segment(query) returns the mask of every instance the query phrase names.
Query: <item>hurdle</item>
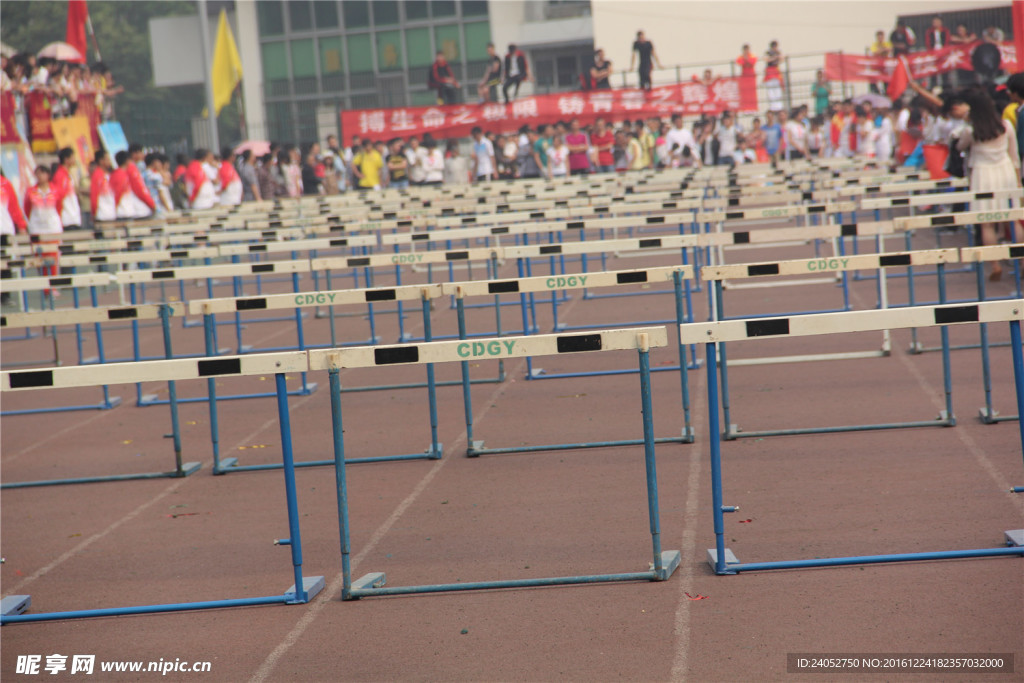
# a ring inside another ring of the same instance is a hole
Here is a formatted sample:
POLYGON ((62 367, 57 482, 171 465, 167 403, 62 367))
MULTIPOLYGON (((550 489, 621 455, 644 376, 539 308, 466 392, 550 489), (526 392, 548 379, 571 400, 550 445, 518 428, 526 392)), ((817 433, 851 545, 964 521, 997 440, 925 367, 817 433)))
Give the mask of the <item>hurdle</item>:
POLYGON ((288 397, 284 372, 308 371, 308 358, 304 352, 287 353, 210 359, 180 359, 94 366, 83 366, 43 370, 0 372, 0 392, 90 386, 97 386, 103 383, 134 383, 146 381, 180 381, 204 378, 272 374, 276 375, 276 393, 284 467, 285 494, 288 518, 289 538, 276 540, 275 545, 289 545, 294 583, 282 595, 80 610, 31 614, 23 614, 30 604, 30 595, 9 596, 3 600, 0 624, 159 613, 276 604, 305 604, 324 588, 323 576, 303 577, 300 523, 294 470, 288 397))
POLYGON ((410 586, 385 586, 386 574, 374 571, 353 582, 351 572, 351 551, 346 472, 345 445, 339 374, 341 369, 351 368, 464 361, 471 352, 471 342, 445 341, 419 344, 309 351, 310 370, 328 370, 332 400, 331 404, 343 579, 342 600, 353 600, 372 596, 563 585, 635 581, 666 581, 680 564, 680 551, 663 551, 661 547, 657 479, 654 445, 648 353, 650 348, 668 345, 665 328, 638 328, 630 330, 610 330, 584 335, 550 335, 485 339, 474 343, 497 351, 491 357, 513 358, 534 355, 620 350, 637 350, 640 368, 644 456, 647 485, 648 516, 653 558, 651 569, 638 572, 527 579, 501 579, 488 581, 410 586))
MULTIPOLYGON (((727 351, 724 343, 719 345, 718 352, 722 387, 721 391, 722 407, 726 428, 722 438, 729 440, 743 438, 939 426, 944 427, 956 426, 956 419, 953 412, 948 329, 941 328, 945 408, 934 420, 872 424, 745 431, 733 422, 729 388, 727 351)), ((848 271, 862 269, 880 270, 887 267, 915 264, 934 264, 939 272, 940 300, 945 298, 945 278, 941 275, 946 263, 960 262, 957 249, 946 249, 892 254, 865 254, 837 259, 835 264, 826 263, 825 268, 835 271, 848 271)), ((725 321, 721 281, 728 277, 758 277, 797 272, 807 272, 810 265, 820 263, 820 259, 789 261, 713 267, 706 269, 705 278, 716 282, 715 306, 712 311, 716 322, 725 321)), ((767 364, 884 357, 891 354, 889 330, 883 327, 883 345, 880 351, 859 351, 776 357, 747 358, 732 361, 732 365, 762 365, 767 364)), ((743 319, 764 321, 764 330, 773 330, 772 323, 779 314, 767 316, 747 316, 743 319)), ((883 277, 882 282, 882 311, 899 309, 889 309, 883 277)), ((811 314, 789 314, 799 319, 811 314)), ((820 315, 831 315, 835 312, 827 312, 820 315)), ((772 336, 767 334, 751 336, 772 336)))
MULTIPOLYGON (((1024 300, 926 306, 874 311, 857 311, 765 319, 750 319, 681 325, 680 336, 684 343, 704 343, 706 347, 710 437, 710 453, 713 500, 715 548, 708 550, 708 562, 718 575, 762 570, 802 568, 1011 555, 1024 557, 1024 530, 1005 531, 1006 542, 1013 547, 808 559, 802 560, 741 563, 724 542, 724 513, 738 510, 736 506, 723 506, 720 423, 718 407, 717 346, 731 341, 736 342, 758 337, 789 337, 836 334, 887 329, 900 329, 973 323, 1009 322, 1016 394, 1019 409, 1024 407, 1024 363, 1021 346, 1021 322, 1024 317, 1024 300)), ((1022 454, 1024 454, 1024 421, 1021 425, 1022 454)))

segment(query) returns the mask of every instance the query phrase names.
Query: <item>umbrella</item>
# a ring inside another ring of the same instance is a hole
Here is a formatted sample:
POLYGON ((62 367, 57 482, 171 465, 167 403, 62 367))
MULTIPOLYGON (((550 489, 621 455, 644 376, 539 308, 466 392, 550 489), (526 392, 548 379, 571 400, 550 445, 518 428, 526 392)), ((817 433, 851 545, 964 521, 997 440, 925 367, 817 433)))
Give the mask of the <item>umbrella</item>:
POLYGON ((17 50, 8 45, 4 43, 0 42, 0 55, 7 57, 11 57, 17 54, 17 50))
POLYGON ((46 45, 38 54, 39 57, 47 57, 55 59, 59 61, 68 62, 84 63, 85 60, 81 53, 73 46, 65 42, 56 41, 46 45))
POLYGON ((867 104, 874 108, 890 107, 892 105, 892 101, 888 98, 882 95, 874 93, 866 93, 852 98, 852 102, 855 104, 867 104))
POLYGON ((234 153, 237 155, 246 150, 251 150, 255 157, 260 157, 270 152, 270 144, 268 141, 256 140, 249 140, 240 144, 234 149, 234 153))

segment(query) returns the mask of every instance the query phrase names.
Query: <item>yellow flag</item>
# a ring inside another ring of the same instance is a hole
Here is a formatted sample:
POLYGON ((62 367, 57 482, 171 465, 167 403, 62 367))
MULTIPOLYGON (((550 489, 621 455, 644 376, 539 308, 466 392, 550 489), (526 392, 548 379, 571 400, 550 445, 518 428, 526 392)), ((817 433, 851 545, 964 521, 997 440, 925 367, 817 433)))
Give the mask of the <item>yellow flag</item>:
POLYGON ((222 9, 220 13, 218 31, 214 49, 212 64, 212 85, 215 113, 218 116, 223 107, 230 103, 234 91, 242 76, 242 64, 230 27, 227 21, 226 11, 222 9))

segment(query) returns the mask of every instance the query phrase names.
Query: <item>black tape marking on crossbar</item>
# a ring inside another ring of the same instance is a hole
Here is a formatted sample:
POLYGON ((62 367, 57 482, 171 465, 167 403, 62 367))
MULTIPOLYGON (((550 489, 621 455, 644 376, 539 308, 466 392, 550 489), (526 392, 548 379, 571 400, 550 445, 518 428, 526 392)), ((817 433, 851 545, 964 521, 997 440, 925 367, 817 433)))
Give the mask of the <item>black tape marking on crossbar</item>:
POLYGON ((108 317, 108 320, 127 319, 138 318, 138 310, 134 307, 128 307, 126 308, 108 309, 107 313, 108 317))
POLYGON ((6 316, 0 316, 0 327, 6 327, 7 323, 7 321, 6 316))
POLYGON ((750 232, 736 232, 732 233, 733 237, 733 244, 745 244, 750 242, 750 232))
POLYGON ((1011 246, 1009 249, 1009 254, 1010 258, 1024 258, 1024 246, 1011 246))
MULTIPOLYGON (((610 207, 604 206, 599 206, 597 207, 593 207, 593 212, 597 215, 610 213, 610 207)), ((663 204, 663 208, 674 208, 674 202, 671 207, 665 206, 663 204)))
POLYGON ((267 245, 248 245, 248 253, 252 253, 267 252, 267 245))
POLYGON ((805 201, 809 201, 813 200, 814 196, 814 193, 810 191, 806 191, 802 193, 802 200, 805 201))
POLYGON ((350 258, 345 261, 349 267, 354 267, 369 266, 370 262, 370 257, 358 257, 356 258, 350 258))
POLYGON ((992 192, 979 192, 974 195, 974 199, 994 199, 996 195, 992 192))
POLYGON ((935 186, 937 188, 947 188, 952 187, 953 182, 949 180, 936 181, 935 186))
MULTIPOLYGON (((881 191, 881 187, 877 185, 872 185, 874 186, 867 186, 865 189, 866 192, 871 193, 876 193, 881 191)), ((849 182, 847 182, 847 184, 852 184, 849 182)))
POLYGON ((229 358, 225 359, 220 359, 202 360, 198 361, 198 373, 200 377, 236 374, 241 374, 241 363, 239 358, 229 358))
POLYGON ((5 268, 0 271, 0 279, 13 279, 13 274, 11 268, 5 268))
POLYGON ((70 285, 73 280, 69 277, 54 277, 49 279, 49 284, 52 286, 59 286, 70 285))
POLYGON ((646 224, 665 224, 665 216, 647 216, 646 219, 646 224))
MULTIPOLYGON (((543 211, 536 211, 530 213, 530 219, 542 219, 546 217, 546 213, 543 211)), ((509 205, 506 204, 502 210, 506 212, 509 208, 509 205)))
POLYGON ((648 275, 647 271, 637 271, 633 272, 618 273, 616 276, 617 283, 622 284, 648 282, 648 275))
POLYGON ((468 260, 469 256, 468 251, 450 251, 445 253, 445 257, 447 261, 468 260))
POLYGON ((490 234, 507 234, 510 229, 508 226, 501 226, 499 227, 494 227, 490 229, 490 234))
POLYGON ((562 253, 562 247, 559 245, 542 245, 539 250, 539 254, 558 254, 562 253))
POLYGON ((779 266, 776 262, 769 264, 758 264, 748 265, 747 270, 747 274, 750 276, 754 276, 775 275, 779 274, 779 266))
POLYGON ((600 334, 583 334, 585 335, 560 336, 556 337, 557 353, 563 353, 580 352, 601 350, 602 346, 602 338, 600 334))
POLYGON ((663 241, 659 238, 651 238, 647 239, 643 239, 639 240, 638 246, 642 249, 647 248, 654 248, 661 247, 663 241))
POLYGON ((333 239, 329 241, 329 245, 333 247, 338 246, 347 246, 350 241, 346 238, 339 238, 337 239, 333 239))
POLYGON ((209 238, 209 236, 205 235, 196 235, 192 238, 197 242, 208 242, 209 238))
POLYGON ((397 224, 398 227, 410 227, 414 224, 412 220, 400 220, 397 224))
POLYGON ((739 206, 740 204, 740 199, 735 197, 732 197, 728 199, 728 206, 731 207, 739 206))
POLYGON ((855 222, 851 224, 843 224, 841 227, 841 236, 845 237, 858 236, 858 226, 855 222))
POLYGON ((891 254, 887 255, 881 255, 879 258, 879 265, 883 267, 911 265, 911 256, 908 254, 891 254))
POLYGON ((253 264, 251 267, 251 272, 255 274, 258 273, 275 272, 275 264, 271 263, 266 263, 264 264, 253 264))
POLYGON ((979 319, 979 310, 977 305, 967 305, 948 308, 938 308, 934 309, 934 318, 936 324, 945 324, 967 322, 977 322, 979 319))
POLYGON ((897 206, 908 206, 910 202, 910 198, 895 198, 890 201, 890 205, 894 207, 897 206))
POLYGON ((261 239, 276 239, 277 235, 277 231, 273 230, 267 230, 265 231, 261 231, 261 239))
POLYGON ((366 290, 365 295, 365 300, 368 302, 379 301, 396 300, 396 292, 393 288, 391 289, 366 290))
POLYGON ((822 205, 815 205, 813 206, 807 206, 807 210, 809 214, 818 213, 824 213, 826 210, 826 206, 822 205))
POLYGON ((488 282, 488 293, 496 294, 498 293, 519 292, 519 282, 516 280, 508 280, 510 281, 488 282))
POLYGON ((268 226, 271 227, 281 227, 283 223, 279 220, 272 220, 268 222, 268 226))
POLYGON ((411 241, 421 241, 428 240, 431 234, 428 233, 411 233, 411 241))
POLYGON ((139 249, 143 247, 143 242, 140 240, 129 240, 127 243, 127 247, 130 249, 139 249))
POLYGON ((378 348, 374 350, 374 360, 376 365, 411 363, 419 362, 419 353, 418 346, 406 346, 386 348, 378 348))
POLYGON ((568 206, 568 201, 566 200, 556 200, 555 202, 555 206, 559 208, 564 208, 568 206))
POLYGON ((745 213, 741 211, 742 212, 727 212, 726 215, 727 220, 739 219, 743 219, 745 217, 745 213))
POLYGON ((267 307, 267 302, 266 298, 262 297, 258 298, 240 299, 236 300, 236 311, 266 309, 267 307))
POLYGON ((956 216, 949 215, 947 216, 936 216, 932 217, 930 221, 930 225, 935 226, 948 225, 955 224, 956 216))
POLYGON ((782 335, 788 335, 790 331, 789 318, 777 318, 779 319, 751 320, 746 321, 746 333, 747 337, 777 336, 782 335))
MULTIPOLYGON (((105 264, 108 260, 108 256, 90 256, 88 260, 90 264, 105 264)), ((173 258, 173 252, 172 255, 173 258)))
POLYGON ((160 279, 174 279, 175 275, 175 270, 163 270, 161 271, 153 271, 151 275, 151 279, 155 280, 160 279))
POLYGON ((566 225, 566 229, 585 229, 585 221, 569 221, 566 225))
POLYGON ((11 372, 9 377, 11 389, 24 388, 53 386, 53 374, 52 370, 43 370, 39 371, 27 371, 11 372))
MULTIPOLYGON (((461 224, 465 225, 466 224, 475 224, 477 221, 476 217, 471 216, 469 217, 463 217, 461 220, 461 224)), ((486 198, 481 197, 482 200, 486 198)))
POLYGON ((396 213, 394 212, 384 212, 383 214, 383 218, 388 220, 395 219, 396 217, 396 213))

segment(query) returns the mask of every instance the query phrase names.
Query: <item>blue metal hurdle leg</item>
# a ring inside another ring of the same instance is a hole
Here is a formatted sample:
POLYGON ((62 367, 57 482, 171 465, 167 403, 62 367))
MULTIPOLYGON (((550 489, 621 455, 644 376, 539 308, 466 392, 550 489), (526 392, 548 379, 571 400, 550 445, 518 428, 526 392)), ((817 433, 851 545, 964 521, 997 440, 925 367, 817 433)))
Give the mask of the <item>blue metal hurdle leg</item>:
POLYGON ((661 551, 660 526, 650 386, 648 350, 641 347, 639 354, 643 432, 644 455, 648 497, 649 527, 651 535, 653 560, 651 569, 641 572, 526 579, 516 579, 428 585, 385 587, 386 577, 383 572, 370 573, 353 582, 351 578, 349 559, 349 517, 347 507, 347 493, 344 470, 344 435, 339 404, 337 411, 332 403, 337 490, 343 577, 342 600, 353 600, 373 596, 432 593, 457 591, 634 581, 666 581, 679 565, 681 558, 680 551, 661 551))
MULTIPOLYGON (((1016 402, 1019 415, 1024 415, 1024 351, 1022 347, 1021 322, 1017 320, 1010 322, 1011 350, 1014 371, 1016 402)), ((1024 456, 1024 419, 1018 419, 1018 426, 1021 438, 1022 454, 1024 456)), ((1024 486, 1013 487, 1013 492, 1024 493, 1024 486)))
MULTIPOLYGON (((249 598, 111 608, 35 614, 0 614, 0 624, 17 623, 158 613, 276 604, 305 604, 322 590, 325 584, 323 576, 303 577, 301 540, 294 469, 292 461, 292 448, 285 376, 279 373, 276 377, 280 429, 285 462, 285 488, 289 530, 289 538, 276 541, 275 545, 290 545, 294 584, 281 595, 249 598)), ((20 609, 27 607, 29 596, 15 596, 22 599, 20 609)))

